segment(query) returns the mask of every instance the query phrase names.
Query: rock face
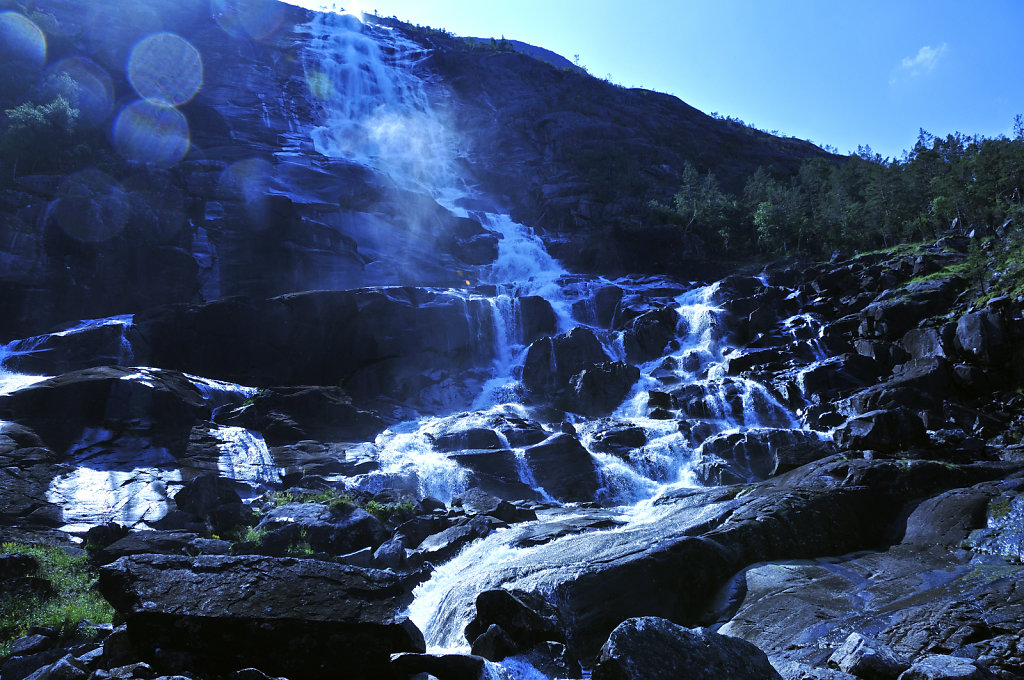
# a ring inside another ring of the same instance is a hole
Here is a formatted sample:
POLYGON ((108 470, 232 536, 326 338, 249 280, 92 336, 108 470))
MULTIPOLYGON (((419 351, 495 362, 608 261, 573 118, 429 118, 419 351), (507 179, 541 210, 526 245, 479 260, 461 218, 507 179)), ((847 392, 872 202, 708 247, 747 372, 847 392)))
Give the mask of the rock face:
POLYGON ((705 680, 716 680, 720 678, 782 680, 764 653, 749 643, 720 635, 703 628, 688 629, 666 620, 652 617, 630 619, 617 626, 603 647, 593 674, 594 680, 666 680, 683 677, 705 680))
POLYGON ((225 674, 254 666, 272 675, 288 675, 298 678, 317 678, 343 667, 351 678, 388 678, 391 653, 425 651, 421 633, 400 613, 408 599, 409 589, 395 574, 310 560, 209 556, 194 558, 146 555, 122 558, 102 570, 99 588, 128 622, 128 637, 141 654, 166 673, 196 672, 225 674))

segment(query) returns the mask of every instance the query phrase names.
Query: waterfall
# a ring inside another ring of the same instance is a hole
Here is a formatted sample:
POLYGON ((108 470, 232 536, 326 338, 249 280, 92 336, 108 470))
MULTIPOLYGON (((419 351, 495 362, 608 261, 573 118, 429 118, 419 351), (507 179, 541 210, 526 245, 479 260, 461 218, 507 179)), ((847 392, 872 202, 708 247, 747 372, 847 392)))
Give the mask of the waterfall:
MULTIPOLYGON (((398 487, 449 501, 472 486, 473 475, 435 444, 460 428, 499 429, 493 423, 506 417, 529 418, 520 377, 528 347, 520 298, 537 295, 551 306, 558 334, 583 324, 591 330, 612 361, 627 360, 625 321, 614 328, 600 325, 593 296, 603 287, 617 287, 628 297, 662 297, 677 316, 675 337, 656 359, 639 365, 641 377, 609 419, 642 430, 644 443, 625 456, 598 451, 596 444, 609 422, 568 415, 599 470, 601 486, 596 500, 613 507, 625 531, 640 531, 662 516, 651 500, 672 490, 696 485, 695 464, 702 458, 702 439, 719 433, 763 427, 796 427, 793 418, 760 383, 725 375, 724 363, 729 347, 724 331, 724 311, 715 303, 718 286, 696 286, 668 295, 663 292, 680 286, 657 277, 616 279, 571 275, 549 253, 534 230, 499 212, 469 211, 462 206, 482 204, 470 189, 472 182, 455 172, 458 136, 430 100, 439 89, 423 71, 427 52, 394 29, 356 21, 352 16, 318 15, 307 28, 311 38, 305 61, 306 77, 321 109, 319 125, 310 133, 315 149, 326 156, 364 165, 388 177, 401 189, 428 195, 456 216, 473 218, 499 238, 496 258, 471 274, 483 285, 476 289, 444 291, 465 298, 471 326, 482 344, 492 344, 488 378, 484 380, 469 410, 413 419, 384 430, 373 444, 378 469, 347 480, 347 484, 369 491, 398 487), (690 400, 692 432, 684 432, 677 421, 651 417, 651 394, 672 390, 690 400)), ((432 651, 467 649, 462 633, 478 590, 500 585, 506 562, 526 563, 532 554, 550 550, 515 545, 521 529, 515 526, 472 544, 417 589, 409 614, 424 632, 432 651)), ((511 457, 520 481, 553 505, 559 505, 536 481, 524 451, 499 432, 498 446, 511 457)))

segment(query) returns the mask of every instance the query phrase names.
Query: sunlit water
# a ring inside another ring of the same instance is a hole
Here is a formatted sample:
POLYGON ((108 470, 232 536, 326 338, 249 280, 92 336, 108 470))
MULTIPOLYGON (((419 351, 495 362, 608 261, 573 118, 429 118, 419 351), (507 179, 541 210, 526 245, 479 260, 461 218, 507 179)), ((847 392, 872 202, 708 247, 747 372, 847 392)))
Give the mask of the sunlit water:
MULTIPOLYGON (((386 174, 400 186, 426 193, 457 215, 475 217, 486 228, 500 235, 498 257, 475 274, 478 280, 493 285, 496 295, 487 298, 494 340, 492 374, 472 403, 472 411, 413 420, 386 430, 375 442, 381 469, 352 481, 370 490, 402 478, 420 493, 448 501, 467 489, 469 473, 432 446, 433 439, 453 427, 487 426, 493 417, 512 414, 529 419, 518 377, 527 349, 519 316, 518 297, 541 296, 554 310, 559 333, 583 324, 592 328, 612 361, 625 359, 623 333, 596 327, 592 299, 597 288, 616 284, 631 296, 664 286, 665 281, 572 277, 548 252, 533 230, 500 213, 471 213, 459 207, 473 194, 452 169, 458 135, 432 107, 422 71, 423 49, 387 28, 357 24, 351 17, 318 17, 308 28, 313 39, 307 57, 307 75, 323 109, 321 125, 311 135, 318 152, 361 163, 386 174)), ((607 505, 618 506, 624 533, 657 521, 660 515, 649 500, 671 488, 696 485, 692 466, 702 453, 678 428, 676 421, 648 418, 648 392, 665 389, 665 383, 699 385, 704 389, 709 433, 760 427, 796 427, 793 417, 757 382, 731 378, 727 394, 721 365, 727 345, 722 335, 722 310, 714 304, 715 286, 695 288, 667 300, 679 316, 675 344, 660 357, 641 366, 641 378, 612 417, 644 428, 647 443, 627 460, 609 454, 592 454, 603 482, 597 498, 607 505)), ((533 548, 516 547, 516 538, 525 528, 513 527, 471 545, 418 588, 409 614, 425 633, 431 650, 467 651, 462 631, 472 613, 472 600, 480 590, 501 585, 510 564, 532 564, 531 569, 543 569, 544 556, 556 554, 550 545, 533 548)), ((589 445, 599 426, 579 417, 574 422, 583 444, 589 445)), ((519 482, 534 487, 542 498, 552 500, 521 464, 519 482)), ((507 664, 505 670, 520 678, 536 671, 517 663, 507 664)), ((508 447, 520 460, 524 450, 508 447)))

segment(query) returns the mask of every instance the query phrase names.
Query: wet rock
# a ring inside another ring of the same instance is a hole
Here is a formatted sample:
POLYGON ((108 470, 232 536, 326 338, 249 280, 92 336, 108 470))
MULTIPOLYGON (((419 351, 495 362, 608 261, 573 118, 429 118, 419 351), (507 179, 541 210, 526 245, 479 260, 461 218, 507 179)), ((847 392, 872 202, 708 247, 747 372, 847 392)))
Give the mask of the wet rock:
POLYGON ((608 413, 616 408, 629 393, 633 385, 640 377, 639 368, 620 362, 602 362, 581 370, 570 379, 569 388, 558 404, 571 411, 592 417, 608 413))
POLYGON ((432 445, 438 452, 451 452, 472 449, 482 450, 489 449, 501 449, 505 447, 496 432, 490 429, 477 427, 444 434, 433 438, 432 445))
POLYGON ((916 661, 905 671, 899 676, 898 680, 995 680, 996 676, 972 659, 942 654, 940 655, 930 655, 916 661))
POLYGON ((595 451, 602 453, 609 453, 621 457, 628 457, 630 451, 643 447, 647 442, 646 431, 641 427, 620 422, 609 429, 600 431, 595 434, 591 445, 595 451))
POLYGON ((380 545, 373 553, 373 566, 384 569, 398 570, 404 567, 406 563, 406 549, 403 542, 400 537, 394 537, 380 545))
POLYGON ((558 326, 557 318, 549 302, 544 298, 537 296, 525 296, 517 298, 520 317, 519 321, 522 334, 522 340, 526 345, 541 338, 555 334, 558 326))
POLYGON ((255 532, 264 534, 257 549, 263 553, 282 556, 297 546, 308 545, 313 551, 341 555, 365 548, 375 549, 389 538, 389 534, 379 520, 362 509, 354 506, 340 504, 334 507, 318 503, 290 503, 272 510, 256 525, 255 532))
POLYGON ((460 552, 464 547, 474 540, 485 537, 498 528, 506 526, 504 522, 495 518, 487 516, 475 516, 468 518, 464 518, 439 533, 427 537, 417 547, 415 551, 415 558, 419 561, 426 561, 435 564, 439 564, 450 559, 460 552))
POLYGON ((1024 489, 1017 485, 1017 489, 1009 488, 989 500, 983 522, 979 522, 977 528, 969 534, 966 545, 979 553, 1004 556, 1018 563, 1024 562, 1024 489))
POLYGON ((835 431, 835 442, 840 449, 849 450, 875 450, 886 453, 893 453, 926 445, 929 441, 922 421, 915 413, 905 407, 896 409, 871 411, 849 419, 835 431))
POLYGON ((101 367, 72 372, 31 386, 0 398, 0 417, 19 421, 36 431, 52 450, 64 452, 88 426, 106 428, 114 431, 129 430, 135 437, 141 432, 147 433, 165 446, 183 450, 195 421, 209 417, 209 412, 198 389, 185 377, 173 371, 111 367, 101 367))
POLYGON ((270 674, 298 678, 317 678, 343 667, 349 677, 370 679, 388 676, 391 653, 425 651, 422 635, 401 612, 410 600, 410 586, 393 573, 316 561, 246 556, 238 557, 206 556, 194 558, 163 556, 125 557, 102 569, 98 589, 125 618, 130 641, 139 654, 163 673, 225 674, 255 666, 270 674))
POLYGON ((9 348, 15 352, 24 347, 28 352, 21 354, 14 354, 5 360, 5 369, 31 375, 54 375, 101 366, 126 364, 131 356, 130 347, 124 337, 125 326, 121 324, 106 324, 50 334, 22 341, 9 348))
POLYGON ((574 436, 564 433, 558 433, 539 444, 526 448, 524 452, 526 463, 538 485, 553 497, 563 501, 588 501, 593 500, 599 487, 598 473, 591 455, 574 436))
POLYGON ((661 618, 645 617, 630 619, 618 625, 602 648, 598 663, 593 672, 593 680, 668 680, 680 677, 680 669, 687 669, 687 677, 703 680, 718 680, 722 678, 741 680, 781 679, 762 650, 745 641, 720 635, 703 628, 688 629, 661 618))
POLYGON ((910 662, 899 656, 889 647, 876 641, 868 639, 855 631, 849 635, 841 646, 833 652, 828 661, 829 665, 866 680, 890 680, 897 677, 910 666, 910 662))
POLYGON ((249 404, 218 415, 216 422, 260 431, 270 447, 301 440, 314 439, 322 442, 371 440, 388 425, 378 414, 355 407, 349 396, 339 387, 306 386, 294 387, 270 387, 256 393, 249 404))
MULTIPOLYGON (((542 599, 530 594, 515 594, 503 589, 482 591, 475 599, 475 616, 465 628, 465 638, 475 646, 480 637, 488 634, 491 629, 497 628, 500 633, 491 633, 491 637, 507 641, 517 651, 526 651, 544 641, 565 641, 564 633, 560 629, 556 615, 542 599)), ((516 652, 508 652, 508 656, 516 652)))
POLYGON ((471 513, 490 516, 510 524, 519 522, 536 520, 537 516, 534 510, 517 506, 507 501, 491 495, 478 489, 471 489, 460 496, 463 509, 471 513))
POLYGON ((1004 325, 999 315, 990 309, 964 314, 957 322, 955 340, 956 346, 969 360, 984 365, 991 365, 1005 360, 1007 349, 1007 339, 1004 325))
POLYGON ((518 652, 518 648, 509 636, 497 624, 491 624, 486 630, 472 641, 471 650, 472 654, 493 661, 499 661, 518 652))
POLYGON ((504 498, 517 499, 534 499, 538 496, 535 491, 521 480, 520 464, 514 452, 507 450, 470 450, 449 454, 451 458, 472 472, 472 485, 489 494, 504 498))
POLYGON ((728 484, 762 480, 834 454, 836 448, 830 441, 822 440, 816 433, 800 430, 759 428, 741 432, 722 433, 705 440, 701 451, 706 456, 716 456, 725 463, 725 467, 701 468, 705 471, 704 483, 728 484))
POLYGON ((413 677, 420 673, 425 673, 433 676, 440 680, 486 680, 490 677, 486 669, 486 660, 482 657, 478 656, 455 654, 420 654, 401 653, 393 656, 391 660, 391 670, 395 677, 404 678, 413 677))
POLYGON ((550 396, 562 393, 567 387, 570 379, 581 370, 600 363, 608 362, 609 358, 595 335, 589 328, 577 327, 565 333, 551 338, 540 339, 529 346, 524 364, 522 380, 527 389, 539 396, 550 396))
POLYGON ((663 355, 666 346, 676 335, 676 327, 679 322, 679 316, 673 308, 665 307, 660 309, 643 314, 632 320, 627 327, 623 336, 623 340, 626 351, 627 360, 633 364, 646 362, 659 357, 663 355))
POLYGON ((845 393, 872 385, 882 376, 883 370, 879 364, 868 357, 858 354, 844 354, 823 361, 804 373, 802 378, 804 394, 811 400, 826 401, 831 393, 845 393))
POLYGON ((862 630, 866 620, 872 628, 872 638, 910 660, 940 651, 979 659, 997 673, 1011 678, 1020 666, 1013 648, 1024 618, 1024 601, 1013 585, 1022 572, 1020 566, 971 564, 969 553, 919 545, 896 546, 886 551, 826 560, 778 562, 752 568, 744 573, 740 607, 720 632, 753 642, 776 660, 800 661, 817 665, 823 662, 822 648, 841 648, 851 631, 862 630), (787 616, 776 616, 782 608, 787 616))

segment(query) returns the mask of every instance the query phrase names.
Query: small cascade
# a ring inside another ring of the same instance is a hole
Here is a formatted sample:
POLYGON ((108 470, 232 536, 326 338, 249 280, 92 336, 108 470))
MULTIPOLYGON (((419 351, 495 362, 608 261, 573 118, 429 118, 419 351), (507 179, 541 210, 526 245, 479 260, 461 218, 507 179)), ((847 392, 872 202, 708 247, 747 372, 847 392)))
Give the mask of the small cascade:
POLYGON ((311 90, 322 106, 322 124, 311 132, 314 149, 328 157, 348 159, 382 171, 404 188, 424 190, 428 193, 451 184, 449 142, 445 126, 430 106, 422 80, 413 70, 427 55, 423 48, 387 27, 361 23, 354 15, 318 14, 307 27, 311 36, 306 73, 311 90))
POLYGON ((6 363, 12 358, 34 352, 45 338, 45 335, 25 340, 16 340, 6 344, 0 344, 0 395, 6 395, 47 379, 50 376, 42 375, 28 375, 9 369, 6 363))
POLYGON ((277 467, 261 434, 241 427, 220 426, 211 432, 219 441, 218 469, 221 476, 247 483, 252 490, 251 494, 242 500, 250 500, 280 482, 283 472, 283 468, 277 467))

